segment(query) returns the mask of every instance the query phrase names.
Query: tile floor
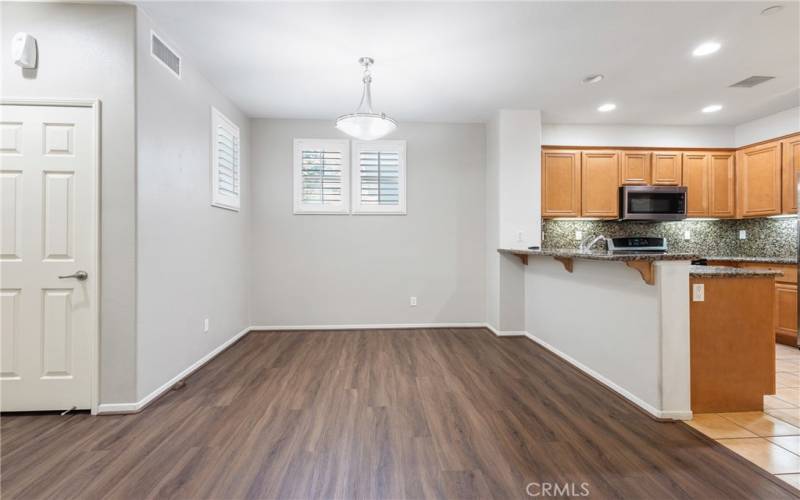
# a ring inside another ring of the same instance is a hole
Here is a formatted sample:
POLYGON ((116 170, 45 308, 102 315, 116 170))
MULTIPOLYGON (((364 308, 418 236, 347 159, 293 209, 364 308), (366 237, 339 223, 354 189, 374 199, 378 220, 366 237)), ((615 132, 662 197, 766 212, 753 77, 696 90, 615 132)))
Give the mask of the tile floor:
POLYGON ((721 413, 717 414, 697 414, 688 424, 703 433, 795 487, 800 489, 800 349, 778 344, 776 350, 776 394, 764 397, 764 412, 721 413))

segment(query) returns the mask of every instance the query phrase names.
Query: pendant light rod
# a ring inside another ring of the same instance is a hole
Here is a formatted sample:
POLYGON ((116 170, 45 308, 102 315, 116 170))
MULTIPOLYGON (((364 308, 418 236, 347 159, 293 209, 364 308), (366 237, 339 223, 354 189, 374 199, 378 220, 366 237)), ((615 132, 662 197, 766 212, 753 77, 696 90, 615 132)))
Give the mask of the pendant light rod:
POLYGON ((358 62, 364 67, 363 77, 362 75, 363 88, 361 100, 357 109, 356 113, 366 113, 373 114, 374 112, 372 108, 371 95, 371 83, 372 79, 369 67, 375 62, 371 57, 361 57, 358 62))

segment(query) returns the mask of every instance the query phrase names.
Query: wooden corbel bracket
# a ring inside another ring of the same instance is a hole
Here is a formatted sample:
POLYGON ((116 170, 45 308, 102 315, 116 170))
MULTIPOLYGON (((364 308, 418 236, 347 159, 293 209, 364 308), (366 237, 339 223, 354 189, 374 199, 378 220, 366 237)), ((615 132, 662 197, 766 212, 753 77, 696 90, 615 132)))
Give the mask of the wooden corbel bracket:
POLYGON ((528 259, 529 255, 528 254, 518 253, 514 253, 521 261, 523 265, 528 265, 528 259))
POLYGON ((626 265, 638 271, 645 282, 649 285, 655 285, 654 263, 653 261, 637 260, 632 261, 626 261, 626 265))
POLYGON ((564 267, 567 272, 572 273, 573 271, 573 264, 574 262, 572 258, 564 257, 554 257, 554 259, 560 262, 564 267))

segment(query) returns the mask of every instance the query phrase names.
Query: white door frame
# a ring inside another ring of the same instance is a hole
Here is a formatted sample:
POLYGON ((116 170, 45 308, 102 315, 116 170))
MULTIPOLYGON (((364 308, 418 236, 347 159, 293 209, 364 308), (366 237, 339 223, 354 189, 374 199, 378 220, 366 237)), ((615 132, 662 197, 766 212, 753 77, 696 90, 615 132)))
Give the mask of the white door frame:
POLYGON ((99 236, 101 215, 100 210, 100 132, 100 111, 101 103, 99 99, 47 98, 28 98, 2 97, 0 101, 1 105, 32 106, 53 106, 91 108, 93 112, 93 127, 92 165, 95 180, 93 188, 92 211, 95 215, 95 220, 91 221, 92 225, 92 238, 91 247, 95 253, 87 270, 90 276, 97 280, 96 285, 90 299, 96 306, 96 313, 93 317, 90 324, 90 358, 91 414, 96 416, 99 403, 99 326, 101 306, 99 301, 101 284, 100 279, 100 241, 99 236))

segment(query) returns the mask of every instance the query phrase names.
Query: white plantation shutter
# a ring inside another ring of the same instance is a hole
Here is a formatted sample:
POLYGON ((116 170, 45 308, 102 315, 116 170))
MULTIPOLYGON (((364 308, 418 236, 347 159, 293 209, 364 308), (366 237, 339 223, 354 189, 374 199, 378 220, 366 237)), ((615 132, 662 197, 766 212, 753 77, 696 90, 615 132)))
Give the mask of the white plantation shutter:
POLYGON ((239 128, 220 112, 212 106, 212 146, 211 150, 212 164, 212 205, 238 211, 240 206, 241 178, 240 151, 240 141, 239 128))
POLYGON ((354 198, 353 213, 396 214, 406 214, 406 141, 354 141, 353 148, 353 169, 354 175, 353 186, 354 198))
POLYGON ((347 213, 349 209, 349 187, 348 183, 349 157, 349 143, 345 140, 328 140, 296 139, 294 145, 294 213, 347 213))
POLYGON ((318 149, 305 149, 301 150, 302 172, 302 203, 307 204, 331 204, 342 203, 342 151, 331 151, 320 148, 318 149))

